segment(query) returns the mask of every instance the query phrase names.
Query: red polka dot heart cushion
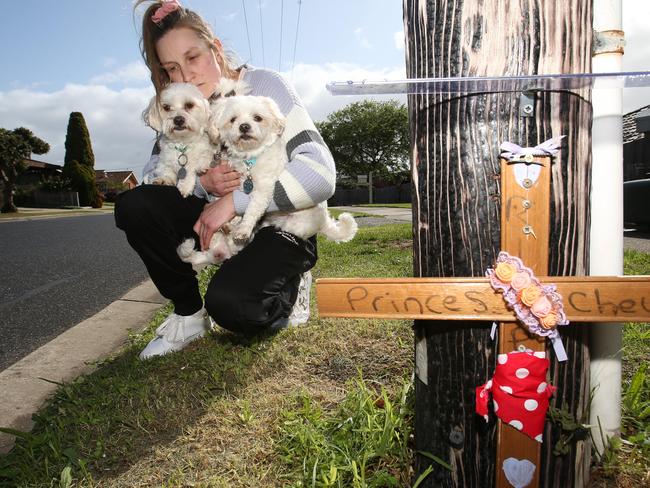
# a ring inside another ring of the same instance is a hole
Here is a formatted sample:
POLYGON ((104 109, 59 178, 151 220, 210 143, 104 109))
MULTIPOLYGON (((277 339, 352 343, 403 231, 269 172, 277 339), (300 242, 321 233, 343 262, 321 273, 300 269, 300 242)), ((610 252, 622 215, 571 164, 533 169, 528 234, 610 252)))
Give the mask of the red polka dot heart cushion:
POLYGON ((525 352, 514 351, 507 354, 500 354, 497 358, 497 366, 493 378, 484 384, 476 388, 476 412, 488 421, 488 405, 490 392, 492 395, 495 414, 504 422, 521 431, 541 443, 546 413, 549 405, 549 400, 556 388, 546 383, 546 379, 549 363, 544 352, 525 351, 525 352))

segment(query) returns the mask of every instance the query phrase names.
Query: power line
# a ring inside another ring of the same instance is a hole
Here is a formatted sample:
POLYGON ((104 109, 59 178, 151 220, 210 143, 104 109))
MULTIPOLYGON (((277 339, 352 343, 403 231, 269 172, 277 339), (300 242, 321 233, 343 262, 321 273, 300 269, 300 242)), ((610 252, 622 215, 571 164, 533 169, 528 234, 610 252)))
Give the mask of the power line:
POLYGON ((260 23, 261 40, 262 52, 262 64, 265 68, 266 67, 265 58, 264 45, 263 26, 262 9, 261 0, 258 0, 259 7, 260 23))
POLYGON ((245 6, 245 0, 242 0, 242 4, 245 21, 246 32, 247 36, 249 51, 249 61, 253 62, 252 61, 252 53, 250 37, 245 6))
POLYGON ((296 29, 294 45, 294 48, 292 64, 291 70, 292 76, 293 79, 293 72, 295 64, 296 51, 297 45, 299 26, 300 22, 301 6, 302 1, 298 0, 298 12, 296 29))
POLYGON ((280 29, 280 39, 279 56, 278 71, 281 71, 282 51, 283 28, 283 8, 284 0, 282 0, 281 3, 281 8, 280 29))

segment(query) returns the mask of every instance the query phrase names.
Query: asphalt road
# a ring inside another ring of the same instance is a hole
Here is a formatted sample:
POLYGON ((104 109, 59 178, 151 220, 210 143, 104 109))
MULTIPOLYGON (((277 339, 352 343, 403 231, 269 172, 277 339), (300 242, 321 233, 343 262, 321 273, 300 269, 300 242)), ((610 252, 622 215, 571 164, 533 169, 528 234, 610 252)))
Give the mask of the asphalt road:
POLYGON ((98 312, 148 277, 146 270, 136 253, 130 248, 122 231, 115 227, 112 213, 102 215, 70 217, 0 223, 0 370, 4 369, 66 330, 98 312))

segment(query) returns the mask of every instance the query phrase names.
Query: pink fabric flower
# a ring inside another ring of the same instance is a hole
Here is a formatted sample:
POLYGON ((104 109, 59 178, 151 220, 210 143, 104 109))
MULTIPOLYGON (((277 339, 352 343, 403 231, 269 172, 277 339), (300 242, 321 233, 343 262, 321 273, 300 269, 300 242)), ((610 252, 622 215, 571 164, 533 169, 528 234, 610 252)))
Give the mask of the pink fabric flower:
POLYGON ((158 24, 162 22, 166 16, 173 12, 177 10, 181 7, 177 0, 162 0, 162 5, 155 12, 151 18, 154 23, 158 24))
POLYGON ((542 295, 533 303, 531 307, 531 311, 536 317, 541 318, 547 316, 552 309, 552 305, 546 296, 542 295))
POLYGON ((512 279, 510 284, 516 291, 520 291, 527 287, 531 285, 531 279, 529 274, 525 272, 518 272, 512 279))
POLYGON ((552 311, 549 314, 544 317, 540 318, 540 323, 543 328, 547 330, 554 329, 557 325, 558 321, 558 317, 556 313, 552 311))

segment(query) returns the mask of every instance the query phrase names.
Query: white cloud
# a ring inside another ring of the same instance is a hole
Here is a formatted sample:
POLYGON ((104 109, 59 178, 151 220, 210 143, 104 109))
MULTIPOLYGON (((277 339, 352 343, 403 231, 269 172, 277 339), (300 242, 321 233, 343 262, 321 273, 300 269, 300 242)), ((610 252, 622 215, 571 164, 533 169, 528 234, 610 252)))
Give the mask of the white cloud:
POLYGON ((327 115, 353 102, 366 98, 382 100, 397 99, 405 103, 406 99, 404 95, 358 96, 343 95, 335 96, 326 91, 326 84, 330 82, 360 81, 364 80, 373 81, 392 79, 405 79, 405 67, 388 67, 381 69, 368 68, 348 63, 328 63, 324 65, 297 64, 292 73, 284 73, 287 79, 291 80, 313 119, 317 121, 326 119, 327 115))
POLYGON ((141 114, 153 93, 152 88, 113 90, 105 86, 95 85, 67 85, 61 90, 49 93, 30 90, 13 90, 0 93, 0 126, 7 128, 26 127, 50 144, 51 148, 50 152, 36 158, 55 164, 62 164, 65 153, 64 146, 69 114, 75 110, 82 113, 88 127, 95 156, 95 168, 100 169, 129 169, 134 170, 139 179, 142 168, 148 159, 152 145, 153 133, 141 120, 141 114))
MULTIPOLYGON (((35 88, 0 91, 0 126, 8 129, 25 126, 51 145, 51 151, 37 159, 56 164, 62 164, 65 153, 64 144, 69 114, 74 111, 83 113, 91 138, 97 169, 117 170, 130 169, 140 178, 142 168, 147 162, 153 143, 154 132, 145 126, 140 116, 153 94, 152 87, 115 89, 109 86, 97 84, 87 85, 69 84, 59 91, 48 92, 35 88)), ((327 92, 325 85, 333 81, 400 79, 405 78, 404 67, 374 69, 346 63, 329 63, 325 65, 300 64, 295 67, 292 80, 291 73, 285 73, 286 78, 293 83, 314 120, 324 120, 328 114, 364 97, 354 96, 334 96, 327 92)), ((374 99, 397 98, 404 102, 405 96, 373 96, 374 99)))
POLYGON ((93 84, 110 84, 117 83, 144 82, 148 81, 150 78, 150 72, 142 61, 136 61, 112 71, 95 76, 89 81, 93 84))
POLYGON ((237 12, 232 12, 232 13, 221 15, 220 18, 226 22, 231 22, 235 19, 237 18, 238 14, 237 12))
POLYGON ((353 32, 355 36, 359 42, 359 45, 365 49, 371 49, 372 45, 369 41, 365 35, 364 30, 362 27, 357 27, 353 32))
POLYGON ((404 32, 403 30, 401 31, 395 32, 393 36, 395 47, 398 50, 403 51, 405 47, 405 41, 404 32))

